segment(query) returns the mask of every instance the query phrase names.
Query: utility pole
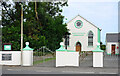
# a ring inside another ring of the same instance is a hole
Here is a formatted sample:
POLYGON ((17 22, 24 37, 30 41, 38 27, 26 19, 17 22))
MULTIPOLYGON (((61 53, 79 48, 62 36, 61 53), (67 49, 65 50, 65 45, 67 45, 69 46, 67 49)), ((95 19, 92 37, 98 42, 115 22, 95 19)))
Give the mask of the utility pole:
POLYGON ((23 4, 21 4, 21 65, 22 63, 22 58, 23 46, 23 4))

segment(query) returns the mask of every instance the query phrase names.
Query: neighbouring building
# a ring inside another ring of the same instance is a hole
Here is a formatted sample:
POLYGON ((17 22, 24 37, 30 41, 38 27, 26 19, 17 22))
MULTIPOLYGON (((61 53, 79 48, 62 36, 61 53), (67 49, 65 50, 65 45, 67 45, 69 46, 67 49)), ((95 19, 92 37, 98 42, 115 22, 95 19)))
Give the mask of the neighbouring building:
POLYGON ((119 48, 118 37, 118 33, 107 33, 106 36, 106 51, 108 55, 115 54, 119 54, 119 48))
POLYGON ((76 16, 76 17, 71 20, 67 23, 67 27, 69 30, 69 34, 67 34, 63 40, 64 44, 64 47, 68 50, 72 50, 80 52, 83 51, 91 51, 95 49, 96 49, 97 45, 97 43, 100 43, 100 35, 101 29, 96 26, 84 18, 79 15, 76 16))

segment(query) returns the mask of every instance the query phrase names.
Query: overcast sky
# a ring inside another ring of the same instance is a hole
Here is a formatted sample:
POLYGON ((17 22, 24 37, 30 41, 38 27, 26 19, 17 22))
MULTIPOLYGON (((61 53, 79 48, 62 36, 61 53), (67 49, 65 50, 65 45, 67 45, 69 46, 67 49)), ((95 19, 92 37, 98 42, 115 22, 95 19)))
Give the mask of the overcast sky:
POLYGON ((64 7, 63 9, 63 13, 62 14, 68 19, 64 21, 67 22, 73 18, 77 15, 79 14, 80 15, 92 23, 98 27, 102 29, 101 34, 101 40, 105 45, 105 41, 106 33, 114 33, 118 32, 118 0, 68 0, 68 5, 69 5, 68 7, 64 7))

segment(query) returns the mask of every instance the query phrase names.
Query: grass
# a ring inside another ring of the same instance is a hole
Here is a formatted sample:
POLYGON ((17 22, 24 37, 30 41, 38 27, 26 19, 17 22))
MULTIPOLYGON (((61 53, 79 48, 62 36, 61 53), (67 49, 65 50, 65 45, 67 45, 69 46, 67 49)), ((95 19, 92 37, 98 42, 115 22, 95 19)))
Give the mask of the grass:
POLYGON ((56 59, 55 57, 51 58, 46 58, 43 62, 43 60, 34 61, 33 64, 37 64, 45 62, 56 59))
POLYGON ((50 52, 44 52, 38 51, 34 51, 33 54, 35 56, 45 56, 43 55, 51 54, 52 56, 52 53, 50 52))

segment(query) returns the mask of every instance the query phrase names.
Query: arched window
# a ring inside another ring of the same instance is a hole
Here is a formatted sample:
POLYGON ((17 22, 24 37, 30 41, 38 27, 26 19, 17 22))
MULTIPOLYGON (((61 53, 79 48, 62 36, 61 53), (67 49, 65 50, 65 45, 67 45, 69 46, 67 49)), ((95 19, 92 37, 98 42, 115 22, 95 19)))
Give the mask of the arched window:
POLYGON ((93 32, 91 30, 88 34, 88 46, 93 46, 93 32))

